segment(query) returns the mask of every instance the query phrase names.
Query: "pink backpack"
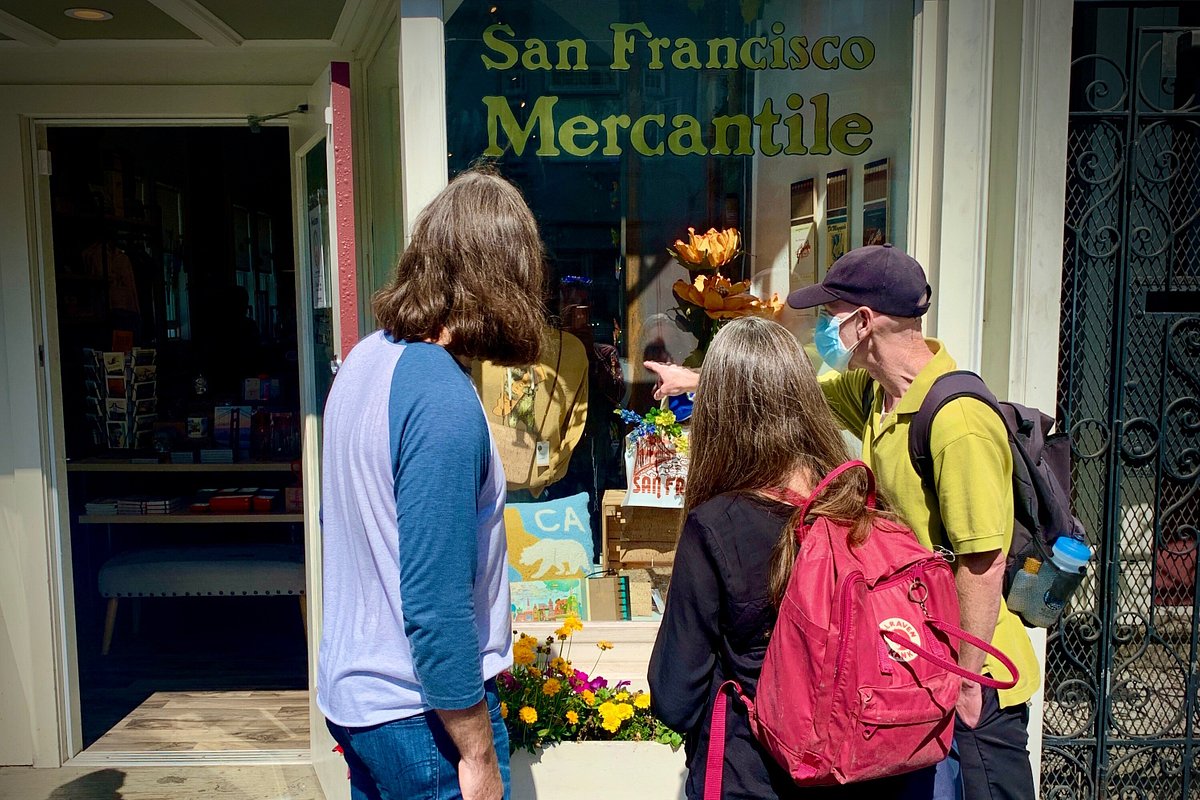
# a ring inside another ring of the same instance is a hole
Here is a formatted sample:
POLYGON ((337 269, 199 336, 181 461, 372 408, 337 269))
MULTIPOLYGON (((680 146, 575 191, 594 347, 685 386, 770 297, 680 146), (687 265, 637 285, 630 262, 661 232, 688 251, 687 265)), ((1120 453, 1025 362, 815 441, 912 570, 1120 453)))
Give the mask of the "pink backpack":
POLYGON ((802 507, 804 523, 796 531, 801 546, 767 648, 755 698, 747 698, 734 680, 723 683, 712 712, 704 800, 720 800, 725 747, 726 689, 736 692, 748 709, 750 725, 758 741, 800 786, 843 784, 900 774, 938 763, 950 750, 961 677, 998 689, 1012 688, 1019 674, 1005 654, 958 627, 959 609, 953 573, 948 560, 924 548, 906 526, 877 518, 864 544, 853 548, 847 542, 850 526, 820 517, 809 520, 808 511, 821 492, 848 469, 862 468, 868 473, 868 507, 875 508, 875 479, 865 463, 856 460, 840 466, 823 479, 802 507), (959 668, 954 639, 965 641, 996 657, 1013 676, 1004 682, 959 668))

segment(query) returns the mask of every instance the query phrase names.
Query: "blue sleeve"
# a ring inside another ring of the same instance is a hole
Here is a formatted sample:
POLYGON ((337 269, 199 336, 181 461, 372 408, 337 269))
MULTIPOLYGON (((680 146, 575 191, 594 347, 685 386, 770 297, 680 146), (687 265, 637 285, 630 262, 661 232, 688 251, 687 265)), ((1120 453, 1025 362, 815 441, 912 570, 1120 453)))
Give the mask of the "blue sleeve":
POLYGON ((395 471, 395 492, 399 538, 399 573, 405 632, 409 640, 415 671, 428 704, 435 709, 464 709, 483 699, 483 681, 474 603, 474 585, 477 567, 477 498, 490 458, 489 433, 474 387, 446 351, 433 345, 409 344, 393 374, 389 404, 389 424, 395 471))

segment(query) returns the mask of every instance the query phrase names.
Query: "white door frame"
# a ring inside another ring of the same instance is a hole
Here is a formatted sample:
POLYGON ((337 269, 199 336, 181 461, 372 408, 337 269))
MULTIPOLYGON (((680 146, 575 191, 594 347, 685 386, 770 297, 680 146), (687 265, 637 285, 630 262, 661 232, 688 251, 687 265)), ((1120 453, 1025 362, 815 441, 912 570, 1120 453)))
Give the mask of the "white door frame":
MULTIPOLYGON (((41 174, 43 161, 39 153, 50 127, 239 127, 246 124, 245 117, 215 117, 105 118, 64 116, 60 117, 25 117, 23 141, 27 144, 27 203, 31 248, 30 268, 38 335, 44 355, 40 363, 41 379, 38 384, 39 415, 43 433, 43 461, 47 489, 46 518, 50 563, 58 729, 59 762, 86 763, 78 757, 83 749, 70 522, 68 508, 63 427, 52 222, 50 212, 49 176, 41 174)), ((311 361, 310 344, 302 339, 298 341, 300 384, 313 381, 305 366, 311 361)), ((177 753, 137 754, 138 763, 188 760, 177 753)), ((295 270, 297 304, 302 292, 302 270, 295 270)), ((120 753, 97 758, 105 764, 121 763, 120 753)), ((306 503, 305 516, 306 562, 308 557, 309 507, 306 503)), ((261 762, 279 763, 278 753, 263 755, 261 762)), ((255 763, 254 755, 237 757, 237 763, 255 763)), ((287 122, 266 122, 264 126, 286 128, 287 122)), ((210 754, 202 757, 202 763, 214 763, 210 754)), ((303 317, 297 313, 300 328, 303 317)))

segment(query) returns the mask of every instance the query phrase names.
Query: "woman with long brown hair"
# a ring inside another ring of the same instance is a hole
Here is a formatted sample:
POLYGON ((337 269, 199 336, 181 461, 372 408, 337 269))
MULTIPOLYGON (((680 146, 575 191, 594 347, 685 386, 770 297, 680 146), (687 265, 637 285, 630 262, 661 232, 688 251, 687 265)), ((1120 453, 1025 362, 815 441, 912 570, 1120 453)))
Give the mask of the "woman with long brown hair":
POLYGON ((357 343, 340 368, 325 406, 322 493, 324 622, 318 667, 317 702, 349 765, 352 800, 406 797, 500 800, 509 796, 509 748, 494 677, 512 664, 512 633, 503 510, 505 475, 466 365, 474 358, 512 367, 536 362, 541 344, 544 286, 543 250, 534 218, 517 188, 490 169, 472 169, 457 176, 420 214, 392 280, 374 299, 380 330, 357 343))
MULTIPOLYGON (((727 679, 737 680, 747 695, 753 697, 777 609, 796 557, 796 508, 825 475, 849 457, 806 355, 794 337, 778 323, 746 317, 727 324, 714 339, 706 357, 693 409, 685 515, 677 548, 667 605, 648 672, 654 712, 668 725, 687 734, 687 798, 703 798, 710 717, 718 688, 727 679)), ((742 704, 733 702, 727 722, 723 798, 862 797, 865 789, 883 797, 929 798, 932 794, 933 769, 868 784, 800 790, 754 739, 742 704)), ((812 513, 855 524, 853 535, 864 536, 870 525, 864 474, 857 470, 846 474, 823 493, 812 513)))

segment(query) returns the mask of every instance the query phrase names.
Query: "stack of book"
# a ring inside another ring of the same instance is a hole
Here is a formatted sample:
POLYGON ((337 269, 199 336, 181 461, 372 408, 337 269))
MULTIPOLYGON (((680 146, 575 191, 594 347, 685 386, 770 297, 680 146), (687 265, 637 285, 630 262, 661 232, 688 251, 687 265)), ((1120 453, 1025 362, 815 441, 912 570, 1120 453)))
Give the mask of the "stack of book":
POLYGON ((115 504, 115 513, 122 515, 144 515, 148 514, 161 515, 176 513, 184 509, 184 499, 179 497, 131 496, 116 499, 115 504))
POLYGON ((200 449, 200 463, 205 464, 233 464, 233 449, 228 449, 218 448, 216 449, 200 449))
POLYGON ((116 499, 106 498, 88 502, 84 505, 87 515, 114 515, 118 513, 118 504, 116 499))
POLYGON ((147 499, 143 504, 144 514, 155 515, 170 514, 177 513, 183 509, 185 500, 181 497, 168 497, 164 498, 147 499))
POLYGON ((138 497, 125 497, 117 499, 116 504, 117 513, 121 515, 140 515, 144 513, 144 498, 138 497))

